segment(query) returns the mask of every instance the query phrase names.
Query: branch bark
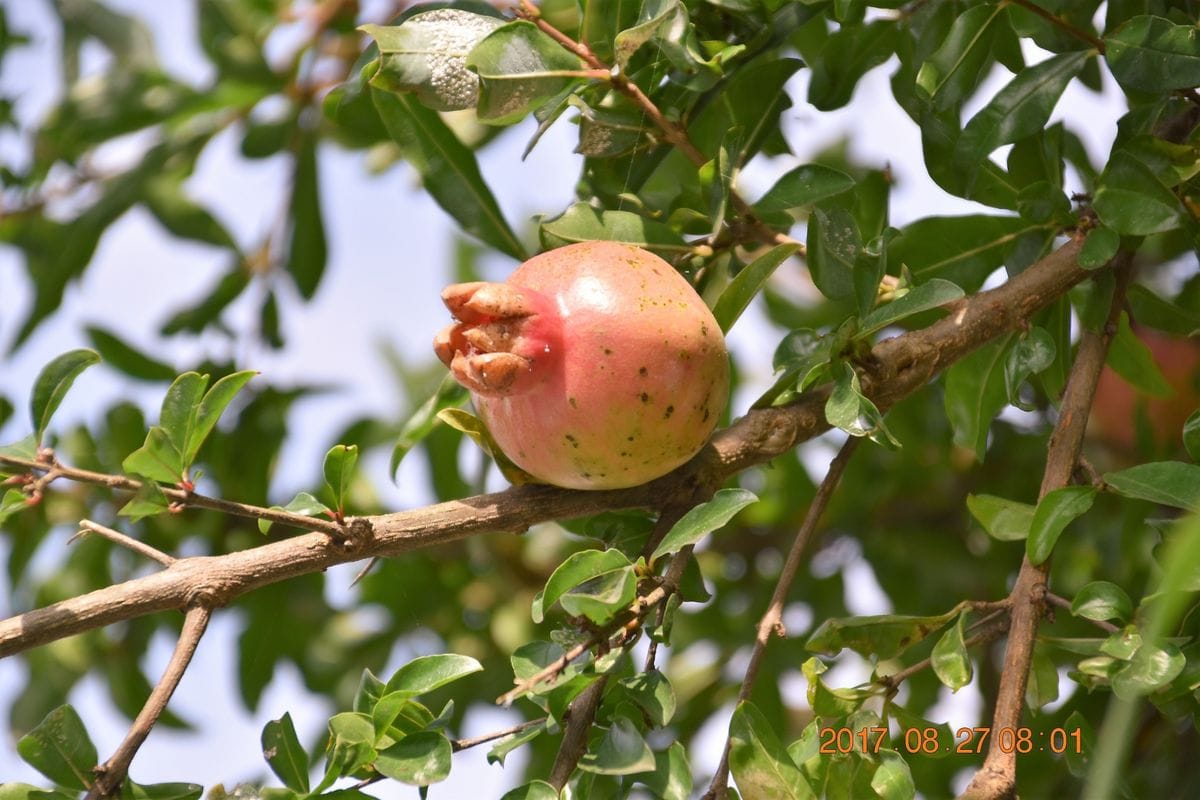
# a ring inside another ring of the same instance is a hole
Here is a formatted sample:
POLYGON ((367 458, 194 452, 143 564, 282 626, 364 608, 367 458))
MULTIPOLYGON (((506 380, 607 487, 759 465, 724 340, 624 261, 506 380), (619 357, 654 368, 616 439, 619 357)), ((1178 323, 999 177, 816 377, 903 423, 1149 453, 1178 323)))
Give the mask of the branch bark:
MULTIPOLYGON (((392 514, 348 519, 344 526, 304 517, 325 532, 314 532, 226 555, 180 558, 158 573, 118 584, 0 621, 0 658, 116 622, 170 609, 184 609, 197 604, 217 608, 258 587, 374 556, 393 556, 486 533, 519 533, 540 522, 584 516, 606 510, 668 507, 708 495, 729 477, 752 466, 769 461, 830 428, 824 417, 827 386, 806 393, 790 406, 752 410, 715 436, 693 460, 666 476, 639 487, 601 492, 572 491, 548 486, 525 486, 392 514)), ((877 343, 862 368, 862 390, 881 408, 888 408, 919 389, 943 369, 999 335, 1017 328, 1089 274, 1074 263, 1082 240, 1073 240, 999 287, 971 296, 950 315, 928 327, 877 343)), ((221 501, 204 507, 236 515, 260 517, 255 507, 221 501)), ((128 479, 90 472, 84 481, 130 490, 128 479)))

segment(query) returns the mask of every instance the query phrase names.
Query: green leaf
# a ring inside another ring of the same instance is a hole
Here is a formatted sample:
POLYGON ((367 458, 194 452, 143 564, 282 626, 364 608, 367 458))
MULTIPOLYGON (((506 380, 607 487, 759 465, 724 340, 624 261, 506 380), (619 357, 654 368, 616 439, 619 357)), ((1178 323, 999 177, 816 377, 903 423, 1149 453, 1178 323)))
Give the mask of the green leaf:
POLYGON ((604 733, 598 744, 593 747, 580 759, 578 768, 586 772, 603 775, 625 775, 653 770, 655 766, 654 754, 632 722, 619 716, 604 733))
POLYGON ((1200 314, 1160 297, 1142 284, 1135 284, 1129 287, 1127 298, 1129 305, 1132 310, 1131 316, 1144 325, 1176 335, 1188 337, 1200 334, 1200 314))
POLYGON ((750 491, 739 489, 720 489, 710 501, 701 504, 690 509, 668 532, 650 557, 652 562, 665 555, 677 552, 685 547, 696 543, 706 535, 723 527, 742 509, 759 499, 750 491))
POLYGON ((170 510, 170 502, 158 484, 153 480, 143 481, 141 486, 131 499, 119 510, 118 515, 130 517, 135 522, 170 510))
POLYGON ((840 194, 854 187, 855 181, 852 177, 838 170, 818 164, 807 164, 795 168, 784 174, 754 205, 755 211, 760 214, 768 214, 803 207, 840 194))
POLYGON ((730 771, 741 794, 748 798, 777 798, 781 800, 815 800, 815 795, 801 772, 790 758, 764 715, 748 701, 741 701, 735 710, 730 724, 729 737, 729 761, 730 771))
POLYGON ((493 459, 503 475, 511 484, 518 485, 537 482, 537 480, 513 463, 495 443, 482 420, 465 410, 451 407, 443 409, 437 413, 437 419, 468 436, 486 453, 493 459))
POLYGON ((72 706, 62 705, 52 711, 32 730, 17 742, 17 750, 22 759, 59 786, 85 792, 91 785, 98 759, 96 749, 89 737, 82 721, 72 706))
POLYGON ((615 549, 601 550, 587 550, 573 553, 556 568, 547 581, 544 590, 536 595, 532 604, 532 620, 539 624, 543 621, 545 611, 553 606, 564 593, 582 583, 612 570, 630 566, 631 562, 621 551, 615 549))
POLYGON ((1124 88, 1157 94, 1163 94, 1176 90, 1192 89, 1200 84, 1200 42, 1194 25, 1178 25, 1163 17, 1143 15, 1133 17, 1118 28, 1115 33, 1105 37, 1106 48, 1105 57, 1114 76, 1124 88))
POLYGON ((1081 268, 1092 270, 1100 268, 1107 264, 1116 254, 1120 244, 1120 235, 1109 228, 1099 225, 1090 232, 1079 252, 1077 262, 1081 268))
POLYGON ((88 349, 76 349, 63 354, 55 358, 44 367, 35 380, 31 395, 30 408, 35 434, 36 445, 40 447, 46 430, 52 417, 76 378, 86 368, 100 361, 100 357, 95 351, 88 349))
POLYGON ((190 427, 183 453, 185 460, 185 466, 191 466, 204 442, 212 432, 221 416, 233 399, 258 371, 248 370, 234 373, 221 377, 204 396, 199 405, 192 410, 194 420, 190 427))
POLYGON ((375 737, 374 729, 370 718, 364 714, 356 712, 342 712, 331 717, 328 724, 329 736, 327 747, 327 767, 325 775, 321 782, 312 792, 319 794, 324 791, 339 777, 350 774, 372 762, 376 754, 373 744, 375 737))
POLYGON ((928 616, 879 615, 828 619, 811 634, 805 645, 809 651, 834 654, 847 647, 864 656, 876 656, 882 660, 895 657, 943 626, 958 614, 956 609, 941 615, 928 616))
POLYGON ((506 125, 514 123, 561 92, 571 81, 580 79, 578 75, 569 74, 581 70, 581 61, 527 20, 517 20, 497 28, 480 41, 469 53, 465 64, 479 75, 480 91, 477 113, 480 121, 490 124, 506 125))
POLYGON ((527 259, 527 253, 505 220, 491 191, 482 177, 474 153, 464 145, 435 111, 423 107, 415 99, 372 88, 371 95, 377 111, 392 139, 407 160, 422 177, 424 187, 440 206, 457 221, 464 231, 518 260, 527 259))
POLYGON ((950 626, 934 645, 931 655, 931 665, 939 680, 954 692, 970 683, 973 676, 973 667, 964 642, 963 628, 965 613, 961 613, 954 625, 950 626))
POLYGON ((1006 352, 1014 334, 1008 334, 984 346, 946 370, 944 402, 946 413, 954 431, 954 444, 972 451, 978 461, 983 461, 989 427, 992 421, 1007 404, 1005 377, 1006 352))
POLYGON ((27 498, 20 490, 10 488, 4 491, 3 498, 0 498, 0 525, 11 516, 19 512, 27 507, 27 498))
POLYGON ((882 415, 873 402, 862 393, 860 380, 855 370, 847 362, 837 362, 834 367, 834 385, 824 408, 827 422, 853 436, 868 436, 879 444, 893 448, 901 446, 884 424, 882 415))
POLYGON ((1086 50, 1056 55, 1019 73, 980 111, 966 124, 955 148, 954 161, 958 168, 967 171, 969 183, 978 172, 981 164, 997 147, 1037 133, 1044 127, 1067 84, 1080 72, 1090 55, 1086 50))
POLYGON ((1151 693, 1167 685, 1181 673, 1186 665, 1186 658, 1177 647, 1171 644, 1156 647, 1147 642, 1141 645, 1133 655, 1112 677, 1112 688, 1115 695, 1123 699, 1134 699, 1151 693))
POLYGON ((374 762, 375 769, 381 774, 409 785, 425 786, 445 780, 448 776, 451 768, 452 748, 450 742, 443 733, 435 731, 423 731, 408 735, 389 747, 379 752, 374 762))
POLYGON ((638 10, 637 23, 616 34, 612 45, 616 61, 623 70, 627 68, 631 59, 646 43, 653 41, 668 59, 681 71, 688 74, 700 72, 715 77, 715 70, 699 51, 699 45, 688 16, 688 9, 678 0, 645 0, 635 6, 638 10))
MULTIPOLYGON (((543 723, 529 727, 517 734, 503 739, 488 751, 487 760, 489 764, 498 763, 503 766, 506 758, 511 752, 546 732, 547 723, 543 723)), ((530 797, 538 797, 538 794, 531 794, 530 797)), ((557 800, 557 794, 554 794, 555 800, 557 800)), ((516 795, 520 797, 525 795, 516 795)))
POLYGON ((144 445, 128 455, 122 462, 122 469, 126 472, 142 476, 151 480, 172 484, 180 482, 184 479, 185 464, 182 456, 172 443, 166 431, 161 426, 155 426, 149 429, 144 445))
POLYGON ((900 235, 890 242, 888 251, 889 263, 905 265, 916 282, 924 283, 938 277, 950 281, 969 292, 977 291, 989 275, 1001 266, 1021 237, 1039 227, 1017 217, 972 215, 955 217, 928 217, 904 226, 900 235))
POLYGON ((1055 663, 1040 644, 1035 644, 1032 656, 1030 670, 1026 687, 1025 698, 1026 705, 1031 709, 1036 710, 1057 699, 1059 695, 1059 675, 1055 663))
POLYGON ((120 791, 120 800, 199 800, 203 794, 205 788, 199 784, 181 783, 162 783, 145 785, 137 784, 127 778, 120 791))
POLYGON ((1007 354, 1004 369, 1005 388, 1008 402, 1028 411, 1033 409, 1020 401, 1020 387, 1031 375, 1043 372, 1052 365, 1056 356, 1056 345, 1050 333, 1041 327, 1032 327, 1021 336, 1007 354))
POLYGON ((354 470, 358 456, 358 449, 356 445, 343 446, 339 444, 330 449, 326 454, 323 465, 323 473, 326 484, 333 498, 335 506, 339 511, 345 509, 345 500, 354 476, 354 470))
POLYGON ((504 23, 503 19, 459 9, 447 8, 415 14, 398 26, 364 25, 359 29, 375 40, 381 56, 380 68, 372 83, 393 92, 413 91, 425 107, 440 111, 450 111, 476 107, 479 97, 479 78, 467 66, 467 56, 481 40, 504 23))
POLYGON ((1115 584, 1103 581, 1096 581, 1086 585, 1077 592, 1071 604, 1070 610, 1073 615, 1099 621, 1114 619, 1128 621, 1131 617, 1133 609, 1131 600, 1125 590, 1115 584))
POLYGON ((822 294, 833 300, 848 300, 855 297, 854 273, 863 245, 857 224, 852 214, 844 208, 836 206, 826 209, 814 208, 809 220, 807 260, 812 280, 822 294))
POLYGON ((776 246, 743 268, 722 292, 713 309, 713 313, 723 333, 727 333, 774 272, 784 261, 798 250, 799 244, 786 244, 776 246))
POLYGON ((1176 392, 1163 374, 1150 349, 1137 335, 1132 329, 1126 312, 1122 312, 1119 319, 1117 331, 1111 342, 1105 363, 1127 382, 1141 392, 1156 397, 1170 397, 1176 392))
POLYGON ((396 671, 386 684, 387 692, 403 691, 415 696, 423 694, 483 669, 482 665, 475 659, 467 656, 455 654, 425 655, 414 659, 396 671))
POLYGON ((621 680, 620 685, 626 689, 656 727, 666 727, 674 716, 676 708, 676 696, 668 678, 660 671, 652 669, 621 680))
POLYGON ((1001 541, 1017 541, 1026 539, 1031 527, 1036 506, 986 494, 974 495, 969 494, 966 501, 969 511, 992 537, 1001 541))
POLYGON ((812 65, 812 76, 809 87, 808 101, 819 110, 827 111, 842 107, 848 103, 859 80, 867 71, 885 62, 895 50, 898 39, 898 26, 894 20, 875 20, 865 25, 845 25, 829 36, 818 57, 812 65))
POLYGON ((615 241, 649 249, 661 253, 673 253, 688 252, 692 249, 675 230, 660 222, 647 219, 633 212, 598 210, 583 202, 571 206, 560 216, 542 223, 539 230, 541 241, 546 250, 577 242, 600 240, 615 241))
POLYGON ((902 756, 894 750, 885 749, 878 752, 879 763, 871 780, 871 787, 881 800, 912 800, 916 795, 916 790, 909 766, 902 756))
POLYGON ((959 104, 978 85, 984 69, 992 60, 992 44, 996 28, 993 24, 1005 11, 1005 5, 982 4, 968 9, 956 18, 948 34, 939 47, 921 66, 916 78, 916 87, 937 110, 946 110, 959 104))
POLYGON ((321 209, 317 145, 317 137, 314 131, 305 131, 294 157, 288 217, 288 243, 285 265, 302 297, 308 301, 314 296, 326 268, 328 251, 324 222, 321 209))
MULTIPOLYGON (((285 506, 272 506, 272 510, 280 510, 308 516, 316 516, 332 512, 327 506, 310 493, 300 492, 285 506)), ((259 519, 258 524, 260 532, 265 534, 269 531, 273 523, 271 520, 259 519)))
POLYGON ((1119 150, 1112 154, 1099 180, 1093 198, 1093 207, 1104 225, 1119 234, 1142 236, 1174 230, 1181 225, 1185 217, 1177 197, 1145 164, 1126 150, 1119 150))
MULTIPOLYGON (((186 192, 184 185, 186 175, 181 171, 164 174, 146 181, 143 185, 142 203, 145 207, 167 231, 177 237, 213 245, 237 252, 237 244, 229 232, 208 210, 191 199, 186 192)), ((155 380, 169 380, 176 373, 172 370, 170 375, 155 380)), ((289 133, 293 128, 289 125, 285 128, 289 133)))
POLYGON ((263 728, 261 739, 264 757, 274 773, 288 788, 300 793, 306 793, 310 790, 308 754, 300 743, 292 720, 289 713, 285 713, 280 719, 269 721, 263 728))
POLYGON ((1182 430, 1182 440, 1189 457, 1194 461, 1200 461, 1200 409, 1190 415, 1186 421, 1182 430))
POLYGON ((639 774, 636 778, 658 797, 664 800, 688 800, 693 790, 693 779, 684 747, 680 742, 676 741, 664 752, 655 753, 656 767, 652 774, 639 774))
POLYGON ((806 659, 802 666, 802 672, 808 685, 807 692, 808 703, 818 717, 846 717, 860 710, 866 701, 877 694, 869 689, 837 688, 828 686, 820 677, 827 669, 826 665, 816 656, 806 659))
POLYGON ((149 381, 171 381, 177 372, 169 365, 156 360, 136 349, 108 331, 95 326, 86 326, 86 331, 93 345, 107 364, 134 378, 149 381))
POLYGON ((563 593, 558 600, 565 611, 574 616, 585 616, 593 623, 599 625, 607 623, 615 614, 629 605, 636 595, 637 578, 633 566, 627 566, 602 573, 563 593))
POLYGON ((1031 562, 1036 565, 1044 562, 1050 555, 1061 533, 1069 523, 1090 509, 1098 489, 1092 486, 1067 486, 1049 492, 1039 501, 1031 523, 1029 535, 1026 541, 1026 553, 1031 562))
POLYGON ((461 406, 469 396, 468 391, 454 379, 453 375, 447 374, 433 395, 426 400, 405 422, 394 445, 389 465, 389 472, 394 481, 401 462, 409 451, 428 436, 439 422, 438 415, 442 410, 461 406))
POLYGON ((861 319, 856 337, 860 339, 867 337, 910 316, 939 307, 965 296, 963 290, 949 281, 935 278, 910 289, 900 297, 875 309, 861 319))
POLYGON ((559 792, 550 784, 539 779, 510 790, 503 795, 499 800, 559 800, 559 792))
POLYGON ((1188 510, 1200 510, 1200 465, 1169 461, 1142 464, 1119 471, 1106 473, 1102 478, 1108 487, 1124 496, 1188 510))

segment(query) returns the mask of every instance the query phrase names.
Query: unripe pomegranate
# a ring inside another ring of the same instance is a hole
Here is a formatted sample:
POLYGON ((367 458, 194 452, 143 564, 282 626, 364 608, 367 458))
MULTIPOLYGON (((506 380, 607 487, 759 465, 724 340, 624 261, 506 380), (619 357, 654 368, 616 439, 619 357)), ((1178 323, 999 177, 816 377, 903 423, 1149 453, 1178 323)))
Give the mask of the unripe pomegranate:
POLYGON ((538 479, 567 488, 604 489, 634 486, 660 476, 688 460, 704 445, 727 401, 730 364, 719 324, 688 282, 661 258, 634 246, 602 241, 573 244, 538 255, 518 267, 505 283, 478 282, 450 285, 441 296, 457 321, 435 337, 435 352, 470 393, 495 442, 514 463, 538 479))

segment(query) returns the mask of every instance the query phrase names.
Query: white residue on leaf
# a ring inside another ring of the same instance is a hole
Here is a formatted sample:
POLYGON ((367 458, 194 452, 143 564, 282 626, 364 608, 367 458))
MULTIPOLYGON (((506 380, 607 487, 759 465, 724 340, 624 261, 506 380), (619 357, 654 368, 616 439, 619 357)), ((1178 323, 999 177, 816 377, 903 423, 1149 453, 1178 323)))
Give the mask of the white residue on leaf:
POLYGON ((475 73, 465 66, 466 57, 476 44, 503 22, 498 19, 455 9, 439 9, 414 16, 404 25, 416 28, 428 50, 426 54, 430 87, 446 110, 456 110, 475 107, 479 96, 479 80, 475 73))

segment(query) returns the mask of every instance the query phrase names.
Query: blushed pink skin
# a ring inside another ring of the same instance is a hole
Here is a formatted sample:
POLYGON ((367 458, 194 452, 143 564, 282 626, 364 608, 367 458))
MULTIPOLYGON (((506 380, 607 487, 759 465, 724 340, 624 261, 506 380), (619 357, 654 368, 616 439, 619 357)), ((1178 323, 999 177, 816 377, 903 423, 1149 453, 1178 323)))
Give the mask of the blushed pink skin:
POLYGON ((513 462, 540 480, 567 488, 608 489, 638 485, 665 474, 691 458, 705 444, 727 402, 730 376, 727 351, 718 323, 688 282, 661 258, 639 248, 610 242, 584 242, 549 251, 524 262, 503 284, 481 282, 451 285, 442 297, 457 321, 435 337, 435 352, 467 389, 495 441, 513 462))

